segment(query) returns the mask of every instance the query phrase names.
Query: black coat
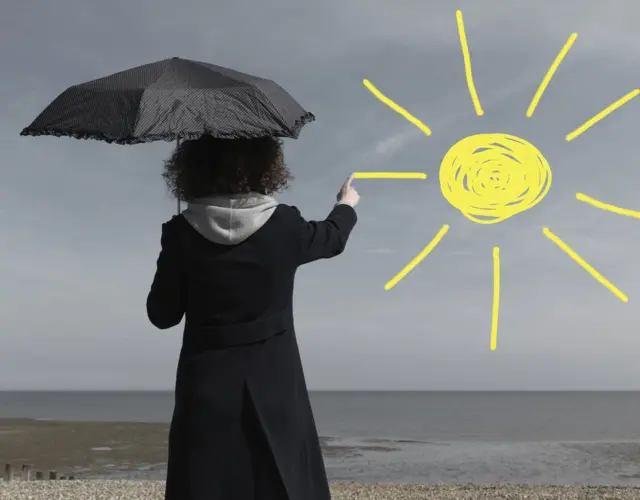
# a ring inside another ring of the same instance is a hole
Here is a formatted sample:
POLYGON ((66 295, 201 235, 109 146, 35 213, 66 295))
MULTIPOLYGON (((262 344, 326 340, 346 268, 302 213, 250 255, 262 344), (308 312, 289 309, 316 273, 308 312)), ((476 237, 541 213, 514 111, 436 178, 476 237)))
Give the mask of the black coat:
POLYGON ((357 220, 355 209, 347 205, 337 205, 324 222, 305 221, 295 207, 279 204, 265 225, 245 241, 235 245, 218 245, 204 238, 180 215, 163 224, 160 253, 155 276, 147 301, 148 318, 157 328, 164 329, 176 326, 185 314, 185 325, 176 378, 175 405, 169 436, 168 468, 165 500, 330 500, 330 494, 318 437, 302 367, 293 323, 292 302, 295 272, 301 264, 340 255, 357 220))

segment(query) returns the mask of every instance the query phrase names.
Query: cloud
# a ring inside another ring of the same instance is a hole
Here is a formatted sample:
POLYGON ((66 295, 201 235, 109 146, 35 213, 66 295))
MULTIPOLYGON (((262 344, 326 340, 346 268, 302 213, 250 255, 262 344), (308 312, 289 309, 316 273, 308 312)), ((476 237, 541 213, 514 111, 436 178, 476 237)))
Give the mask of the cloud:
POLYGON ((366 250, 365 251, 366 253, 373 254, 392 254, 397 253, 397 251, 390 248, 381 247, 379 248, 374 248, 366 250))
POLYGON ((412 129, 408 129, 393 135, 389 136, 375 145, 375 149, 376 153, 389 156, 403 147, 409 139, 417 135, 416 131, 412 129))

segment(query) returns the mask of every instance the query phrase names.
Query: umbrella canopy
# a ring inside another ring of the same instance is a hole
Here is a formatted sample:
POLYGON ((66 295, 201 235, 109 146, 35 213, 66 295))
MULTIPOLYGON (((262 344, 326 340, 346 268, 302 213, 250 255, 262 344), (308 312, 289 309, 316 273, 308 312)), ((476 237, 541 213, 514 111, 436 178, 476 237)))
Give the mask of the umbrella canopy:
POLYGON ((131 144, 161 140, 196 139, 205 133, 218 138, 254 138, 268 136, 297 138, 303 125, 315 119, 313 115, 302 108, 290 95, 274 82, 211 64, 178 58, 172 58, 137 67, 95 80, 70 87, 54 100, 20 135, 27 136, 49 135, 101 140, 112 143, 131 144))

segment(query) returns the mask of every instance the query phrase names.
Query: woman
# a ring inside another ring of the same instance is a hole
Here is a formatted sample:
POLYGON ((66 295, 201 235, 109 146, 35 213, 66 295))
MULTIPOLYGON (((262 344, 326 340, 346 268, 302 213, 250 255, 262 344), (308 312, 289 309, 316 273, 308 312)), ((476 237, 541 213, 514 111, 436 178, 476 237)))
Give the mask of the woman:
POLYGON ((148 318, 157 328, 166 329, 178 325, 184 314, 185 324, 177 371, 174 410, 170 431, 165 500, 330 500, 329 488, 294 331, 292 301, 295 271, 303 264, 340 255, 357 220, 354 208, 360 198, 348 179, 338 194, 338 202, 324 222, 306 222, 295 207, 279 204, 271 195, 285 188, 291 176, 284 162, 280 141, 272 138, 225 140, 205 136, 197 140, 182 142, 165 165, 164 177, 175 196, 188 201, 188 209, 162 226, 161 250, 154 279, 147 301, 148 318))

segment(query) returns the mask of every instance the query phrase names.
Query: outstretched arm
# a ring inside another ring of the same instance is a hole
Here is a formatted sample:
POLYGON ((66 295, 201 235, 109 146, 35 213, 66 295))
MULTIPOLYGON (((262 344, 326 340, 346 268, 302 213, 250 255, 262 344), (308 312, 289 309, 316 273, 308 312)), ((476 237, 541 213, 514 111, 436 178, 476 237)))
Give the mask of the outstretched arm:
POLYGON ((354 208, 346 204, 337 204, 324 221, 307 221, 301 216, 299 211, 293 207, 297 213, 297 221, 300 247, 299 266, 316 260, 330 258, 341 254, 345 249, 349 236, 357 221, 357 216, 354 208))
POLYGON ((167 329, 177 325, 182 319, 185 310, 184 295, 184 282, 180 257, 176 237, 172 235, 168 223, 162 225, 161 250, 157 262, 157 268, 147 300, 147 315, 152 324, 160 329, 167 329))

